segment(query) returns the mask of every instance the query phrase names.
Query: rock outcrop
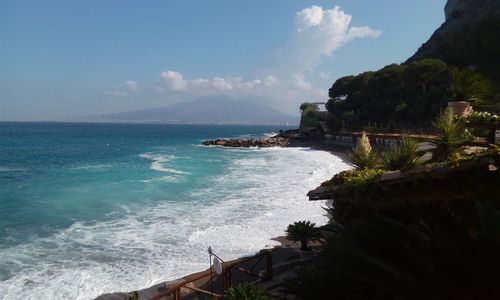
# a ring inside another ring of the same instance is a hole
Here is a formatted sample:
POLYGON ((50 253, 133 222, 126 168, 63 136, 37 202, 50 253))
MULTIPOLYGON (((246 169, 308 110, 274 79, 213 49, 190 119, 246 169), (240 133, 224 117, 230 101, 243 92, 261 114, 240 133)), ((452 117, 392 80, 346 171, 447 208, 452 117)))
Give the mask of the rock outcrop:
POLYGON ((201 143, 206 146, 212 146, 233 147, 241 147, 245 148, 254 147, 263 147, 263 148, 267 147, 286 146, 288 143, 288 138, 276 136, 274 137, 258 139, 245 139, 241 138, 227 139, 222 139, 208 140, 201 143))
MULTIPOLYGON (((407 61, 409 62, 427 58, 433 58, 440 59, 452 64, 457 64, 461 63, 466 67, 470 66, 473 67, 476 63, 480 63, 481 58, 479 54, 466 60, 462 57, 456 58, 457 54, 455 51, 461 52, 456 47, 464 47, 464 44, 472 49, 475 47, 482 47, 482 45, 474 45, 474 37, 471 38, 477 25, 484 19, 492 16, 496 17, 500 16, 500 0, 448 0, 444 9, 445 15, 445 21, 434 33, 428 41, 424 43, 412 57, 407 61)), ((471 53, 476 51, 467 51, 471 53)))

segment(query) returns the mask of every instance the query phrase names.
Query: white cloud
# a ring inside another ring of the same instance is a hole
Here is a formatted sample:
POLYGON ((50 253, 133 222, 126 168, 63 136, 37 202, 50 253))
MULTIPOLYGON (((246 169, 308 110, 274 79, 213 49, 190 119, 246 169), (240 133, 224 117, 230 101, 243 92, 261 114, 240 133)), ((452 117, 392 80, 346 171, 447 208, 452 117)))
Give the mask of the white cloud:
MULTIPOLYGON (((215 76, 211 78, 200 78, 186 79, 181 72, 169 70, 162 72, 158 80, 151 86, 154 93, 158 95, 166 95, 177 94, 180 98, 184 93, 186 97, 210 94, 226 94, 236 96, 254 96, 270 99, 270 104, 290 112, 297 110, 297 104, 307 100, 327 100, 327 91, 312 84, 313 79, 329 79, 332 73, 323 71, 318 74, 314 73, 318 65, 326 59, 331 58, 336 50, 345 44, 355 39, 366 38, 377 38, 382 33, 367 26, 357 27, 350 26, 352 17, 337 6, 330 9, 325 9, 319 6, 311 6, 296 13, 294 25, 288 41, 276 49, 271 63, 266 64, 266 69, 255 70, 256 76, 252 78, 215 76)), ((110 89, 109 94, 114 93, 118 95, 127 94, 138 89, 138 85, 131 80, 129 84, 121 84, 119 89, 110 89)))
POLYGON ((318 6, 312 6, 296 13, 295 20, 295 27, 288 42, 277 50, 275 64, 272 71, 279 74, 287 74, 308 73, 312 71, 322 60, 332 57, 334 51, 348 42, 356 38, 378 37, 382 32, 366 27, 350 27, 352 17, 344 12, 337 6, 331 9, 324 9, 318 6))
POLYGON ((164 88, 170 91, 180 91, 185 90, 188 84, 187 83, 183 78, 183 75, 178 72, 172 71, 165 71, 167 72, 162 72, 160 75, 161 79, 160 79, 162 84, 164 88))
POLYGON ((366 26, 362 26, 364 27, 354 27, 350 28, 347 34, 347 40, 351 40, 357 38, 364 38, 366 37, 377 38, 381 35, 381 31, 375 30, 372 29, 366 26))
POLYGON ((312 84, 306 81, 305 82, 304 75, 302 74, 296 74, 293 79, 293 83, 292 83, 291 87, 298 90, 308 91, 312 89, 312 84))
POLYGON ((280 80, 277 78, 271 75, 269 75, 264 78, 264 85, 267 87, 272 87, 276 86, 280 84, 280 80))
POLYGON ((130 94, 138 91, 139 89, 139 85, 136 81, 130 80, 128 80, 121 83, 117 84, 112 87, 108 87, 104 89, 103 94, 110 96, 122 97, 130 95, 130 94))

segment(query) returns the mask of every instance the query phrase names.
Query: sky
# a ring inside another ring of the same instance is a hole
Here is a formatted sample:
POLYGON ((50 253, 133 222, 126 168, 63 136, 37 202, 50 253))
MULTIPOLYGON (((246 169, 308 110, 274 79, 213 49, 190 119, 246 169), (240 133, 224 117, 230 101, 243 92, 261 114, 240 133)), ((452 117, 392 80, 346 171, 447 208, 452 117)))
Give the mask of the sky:
POLYGON ((0 121, 51 120, 160 107, 179 102, 188 101, 207 95, 224 95, 237 99, 244 99, 267 105, 289 114, 297 115, 300 103, 307 101, 326 101, 329 87, 340 77, 378 69, 388 64, 405 62, 444 20, 444 0, 340 0, 336 1, 270 0, 237 1, 231 0, 158 0, 142 1, 118 0, 56 1, 0 0, 0 121))

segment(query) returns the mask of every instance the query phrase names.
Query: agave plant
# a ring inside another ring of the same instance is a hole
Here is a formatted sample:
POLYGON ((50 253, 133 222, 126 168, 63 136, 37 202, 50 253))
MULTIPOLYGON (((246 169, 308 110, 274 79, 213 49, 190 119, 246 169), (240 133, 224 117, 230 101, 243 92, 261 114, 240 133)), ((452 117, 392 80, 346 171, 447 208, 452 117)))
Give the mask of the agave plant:
POLYGON ((416 164, 418 158, 417 151, 417 142, 413 139, 407 138, 403 138, 398 146, 392 148, 387 151, 381 153, 382 164, 385 169, 390 170, 398 170, 410 168, 416 164))
POLYGON ((287 236, 285 237, 289 240, 297 242, 300 241, 301 243, 301 250, 309 250, 308 241, 314 241, 318 240, 321 236, 320 229, 316 227, 316 224, 309 221, 299 221, 289 225, 286 231, 287 236))
POLYGON ((373 168, 376 166, 377 156, 375 152, 372 148, 370 144, 369 138, 367 136, 365 132, 363 132, 361 137, 358 141, 355 148, 353 148, 351 152, 347 153, 347 157, 350 162, 355 168, 360 170, 373 168))
POLYGON ((438 116, 436 120, 432 123, 436 134, 436 139, 429 141, 436 146, 434 153, 434 159, 438 161, 446 160, 449 161, 458 148, 467 142, 464 124, 462 119, 456 119, 449 107, 438 116))
POLYGON ((261 287, 255 284, 245 283, 247 284, 241 284, 237 286, 230 288, 226 290, 224 296, 220 299, 227 300, 265 300, 269 299, 265 290, 261 287))

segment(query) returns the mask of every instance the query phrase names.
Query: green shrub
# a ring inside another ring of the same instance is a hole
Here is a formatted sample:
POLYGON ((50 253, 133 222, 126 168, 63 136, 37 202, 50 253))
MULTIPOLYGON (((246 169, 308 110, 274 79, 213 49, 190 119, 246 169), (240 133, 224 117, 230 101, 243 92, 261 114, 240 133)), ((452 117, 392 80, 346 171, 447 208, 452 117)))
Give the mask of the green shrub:
POLYGON ((297 272, 297 277, 290 279, 286 284, 287 291, 301 299, 342 299, 356 300, 373 299, 377 300, 416 299, 500 299, 500 287, 497 283, 500 279, 500 213, 491 202, 476 203, 476 208, 469 211, 470 216, 474 217, 475 223, 448 221, 437 227, 425 223, 409 225, 377 214, 364 215, 345 223, 325 225, 323 229, 331 233, 324 250, 316 261, 301 267, 297 272))
POLYGON ((253 284, 245 283, 247 284, 241 284, 230 288, 226 290, 224 295, 220 299, 227 300, 266 300, 271 299, 267 295, 266 291, 260 286, 253 284))
POLYGON ((406 169, 415 166, 418 158, 417 151, 417 143, 415 140, 407 138, 403 138, 398 146, 392 148, 386 151, 381 153, 382 164, 385 169, 390 170, 397 170, 406 169))
POLYGON ((491 86, 491 82, 479 73, 472 72, 456 68, 451 68, 452 81, 450 89, 456 101, 466 101, 474 103, 479 104, 491 95, 492 88, 491 86))
POLYGON ((351 185, 360 185, 369 183, 374 181, 380 177, 380 175, 384 173, 384 171, 379 169, 366 169, 360 170, 354 169, 352 170, 343 171, 333 176, 333 178, 329 180, 322 183, 321 186, 328 187, 338 185, 346 184, 351 185))
POLYGON ((357 170, 354 172, 345 177, 345 179, 344 183, 350 185, 360 185, 367 184, 373 182, 380 177, 380 175, 384 173, 384 171, 379 169, 365 169, 363 170, 357 170))
POLYGON ((289 225, 286 231, 286 236, 287 240, 295 241, 296 242, 301 241, 301 250, 309 250, 308 242, 318 240, 321 236, 320 230, 315 226, 316 224, 309 221, 299 221, 289 225))

